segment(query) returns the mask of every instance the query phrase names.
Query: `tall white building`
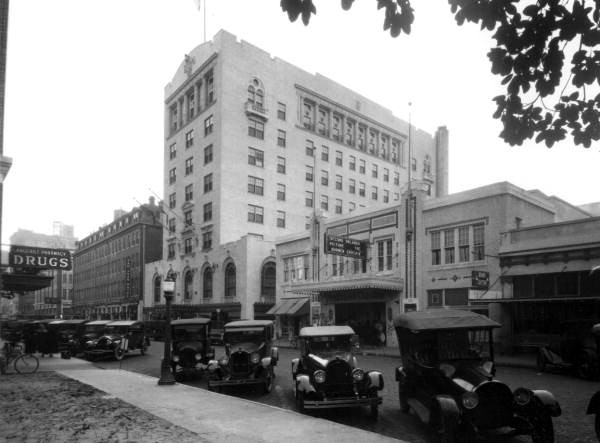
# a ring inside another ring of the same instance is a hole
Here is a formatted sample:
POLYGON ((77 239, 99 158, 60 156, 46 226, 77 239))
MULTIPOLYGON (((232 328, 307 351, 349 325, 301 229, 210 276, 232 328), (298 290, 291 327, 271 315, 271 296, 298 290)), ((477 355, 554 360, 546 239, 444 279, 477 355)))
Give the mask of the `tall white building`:
POLYGON ((391 111, 321 75, 309 73, 221 30, 213 40, 200 45, 187 54, 165 90, 164 205, 165 212, 164 260, 151 265, 152 280, 147 282, 154 296, 146 300, 147 318, 160 316, 162 305, 160 282, 169 267, 178 273, 178 282, 174 308, 178 316, 228 312, 230 318, 253 318, 265 312, 274 301, 275 269, 274 240, 278 237, 307 229, 312 216, 347 214, 358 208, 378 204, 396 205, 410 175, 431 196, 446 195, 448 186, 448 132, 443 126, 433 135, 411 127, 409 156, 409 124, 392 115, 391 111))

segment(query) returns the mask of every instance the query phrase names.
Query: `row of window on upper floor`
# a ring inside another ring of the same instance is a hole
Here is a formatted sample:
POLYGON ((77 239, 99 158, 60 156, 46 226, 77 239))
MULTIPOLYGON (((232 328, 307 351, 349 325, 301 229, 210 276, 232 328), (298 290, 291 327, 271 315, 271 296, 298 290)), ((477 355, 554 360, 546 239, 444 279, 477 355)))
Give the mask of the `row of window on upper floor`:
POLYGON ((105 258, 112 255, 120 252, 131 247, 139 246, 141 239, 140 230, 135 230, 117 238, 112 239, 103 244, 75 257, 76 264, 81 265, 92 262, 96 260, 105 258))
POLYGON ((431 243, 431 263, 433 266, 484 260, 485 256, 485 248, 484 227, 483 223, 472 224, 437 230, 430 231, 431 243))
POLYGON ((212 104, 215 100, 214 76, 213 71, 211 67, 204 75, 201 79, 196 82, 177 98, 174 101, 169 107, 169 136, 171 136, 185 125, 197 117, 201 112, 212 104))

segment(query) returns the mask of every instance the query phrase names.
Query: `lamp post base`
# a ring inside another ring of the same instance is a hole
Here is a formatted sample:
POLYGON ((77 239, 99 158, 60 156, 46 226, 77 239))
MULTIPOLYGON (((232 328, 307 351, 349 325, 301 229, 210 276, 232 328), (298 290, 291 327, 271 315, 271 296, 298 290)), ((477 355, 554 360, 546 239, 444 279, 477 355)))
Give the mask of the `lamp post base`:
POLYGON ((173 375, 169 366, 162 365, 161 368, 161 373, 160 377, 158 381, 158 385, 172 385, 176 383, 176 381, 173 375))

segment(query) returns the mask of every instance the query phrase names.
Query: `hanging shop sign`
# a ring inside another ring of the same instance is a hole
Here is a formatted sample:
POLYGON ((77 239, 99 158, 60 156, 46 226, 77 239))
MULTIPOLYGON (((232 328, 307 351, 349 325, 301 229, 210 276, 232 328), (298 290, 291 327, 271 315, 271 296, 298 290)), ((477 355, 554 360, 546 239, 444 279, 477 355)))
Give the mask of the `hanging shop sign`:
POLYGON ((325 236, 325 253, 330 254, 362 259, 366 259, 366 242, 343 237, 325 236))
POLYGON ((68 270, 72 269, 72 260, 71 251, 64 249, 57 249, 43 248, 15 245, 11 245, 9 253, 9 266, 17 268, 52 269, 68 270))
POLYGON ((489 272, 485 271, 477 271, 473 270, 472 273, 472 287, 476 289, 487 289, 489 286, 489 272))

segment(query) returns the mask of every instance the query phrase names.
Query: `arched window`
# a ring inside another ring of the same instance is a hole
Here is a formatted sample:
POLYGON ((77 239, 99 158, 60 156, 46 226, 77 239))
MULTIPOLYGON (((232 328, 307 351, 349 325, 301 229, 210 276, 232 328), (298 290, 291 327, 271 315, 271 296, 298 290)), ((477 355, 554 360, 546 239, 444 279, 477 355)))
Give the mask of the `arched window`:
POLYGON ((192 299, 193 291, 193 274, 191 270, 189 270, 185 273, 184 282, 184 300, 190 300, 192 299))
POLYGON ((274 262, 267 262, 263 267, 261 275, 261 295, 266 299, 270 301, 275 301, 276 275, 276 266, 274 262))
POLYGON ((251 83, 248 87, 248 102, 256 105, 262 108, 264 104, 264 88, 261 81, 256 78, 253 78, 251 83))
POLYGON ((255 88, 251 85, 249 85, 248 88, 248 100, 250 103, 254 103, 256 98, 256 93, 255 88))
POLYGON ((204 270, 203 277, 203 297, 204 299, 208 299, 212 298, 212 288, 213 276, 212 269, 208 267, 204 270))
POLYGON ((232 298, 236 296, 236 268, 233 262, 226 265, 225 274, 225 298, 232 298))
POLYGON ((154 301, 156 303, 160 303, 161 299, 161 280, 160 276, 155 276, 153 283, 153 287, 154 301))

